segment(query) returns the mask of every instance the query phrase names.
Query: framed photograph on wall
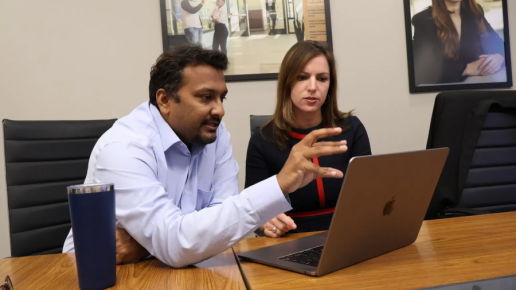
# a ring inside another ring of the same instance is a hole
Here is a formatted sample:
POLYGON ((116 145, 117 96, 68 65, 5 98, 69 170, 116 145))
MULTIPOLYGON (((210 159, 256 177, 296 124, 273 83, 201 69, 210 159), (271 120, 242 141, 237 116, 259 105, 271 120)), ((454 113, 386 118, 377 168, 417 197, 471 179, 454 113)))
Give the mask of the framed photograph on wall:
POLYGON ((309 40, 319 41, 332 47, 330 10, 329 0, 160 0, 163 44, 164 51, 185 43, 201 43, 204 48, 221 50, 227 55, 230 63, 225 75, 228 81, 277 79, 281 61, 288 50, 298 41, 309 40))
POLYGON ((410 92, 424 92, 469 89, 494 88, 503 88, 512 87, 512 77, 507 6, 507 0, 404 0, 410 92))

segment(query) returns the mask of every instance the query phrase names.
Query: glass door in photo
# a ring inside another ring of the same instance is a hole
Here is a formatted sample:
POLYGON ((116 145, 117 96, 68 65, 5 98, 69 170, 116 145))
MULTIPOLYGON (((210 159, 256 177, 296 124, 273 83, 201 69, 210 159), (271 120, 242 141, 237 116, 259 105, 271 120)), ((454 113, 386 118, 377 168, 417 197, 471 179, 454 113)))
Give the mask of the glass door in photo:
POLYGON ((249 29, 247 9, 247 5, 246 0, 227 0, 228 14, 230 37, 250 36, 249 29))

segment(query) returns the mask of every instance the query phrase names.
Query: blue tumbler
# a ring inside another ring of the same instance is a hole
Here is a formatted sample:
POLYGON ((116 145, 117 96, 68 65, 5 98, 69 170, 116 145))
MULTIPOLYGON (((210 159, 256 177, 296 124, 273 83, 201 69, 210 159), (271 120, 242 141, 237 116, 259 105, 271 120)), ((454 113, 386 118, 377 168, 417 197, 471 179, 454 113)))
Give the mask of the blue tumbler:
POLYGON ((116 236, 115 225, 116 221, 115 208, 115 193, 113 184, 81 184, 67 187, 71 217, 73 236, 79 284, 80 289, 85 290, 95 290, 108 288, 116 285, 116 236))

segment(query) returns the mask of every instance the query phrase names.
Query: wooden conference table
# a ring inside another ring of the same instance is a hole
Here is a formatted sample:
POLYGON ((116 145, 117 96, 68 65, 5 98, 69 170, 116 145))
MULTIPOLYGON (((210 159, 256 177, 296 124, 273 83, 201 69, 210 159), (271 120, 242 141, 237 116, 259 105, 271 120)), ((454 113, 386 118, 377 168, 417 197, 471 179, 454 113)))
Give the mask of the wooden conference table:
MULTIPOLYGON (((243 277, 231 249, 195 266, 184 269, 171 269, 155 259, 134 264, 117 266, 117 285, 110 289, 246 289, 245 280, 252 289, 388 289, 410 289, 433 286, 512 275, 516 275, 516 212, 429 221, 424 222, 416 242, 412 245, 321 277, 317 278, 249 262, 241 261, 243 277)), ((53 255, 0 259, 0 278, 10 275, 16 290, 27 289, 78 289, 74 254, 57 254, 53 255)), ((290 240, 310 234, 292 234, 280 239, 262 238, 250 238, 242 241, 233 247, 236 252, 252 250, 290 240)))
MULTIPOLYGON (((516 212, 427 221, 424 222, 416 242, 409 246, 324 276, 316 278, 292 272, 245 261, 241 262, 245 276, 253 290, 266 289, 270 290, 283 289, 411 289, 512 275, 516 275, 516 212)), ((310 234, 294 234, 281 239, 257 238, 243 240, 234 247, 236 253, 252 250, 309 235, 310 234)))
MULTIPOLYGON (((117 266, 117 282, 115 286, 108 289, 203 289, 242 290, 246 289, 232 248, 223 253, 194 266, 183 269, 173 269, 155 259, 137 263, 117 266)), ((4 282, 5 274, 11 277, 15 290, 32 289, 65 290, 79 289, 74 254, 54 254, 52 255, 33 256, 18 258, 0 259, 0 282, 4 282)))

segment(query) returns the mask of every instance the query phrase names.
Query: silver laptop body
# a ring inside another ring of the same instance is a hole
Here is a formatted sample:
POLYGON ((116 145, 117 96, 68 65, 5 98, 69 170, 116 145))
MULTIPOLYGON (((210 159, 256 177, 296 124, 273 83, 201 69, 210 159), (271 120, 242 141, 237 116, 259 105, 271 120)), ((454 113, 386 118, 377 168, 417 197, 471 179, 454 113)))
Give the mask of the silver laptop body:
POLYGON ((240 258, 313 276, 320 276, 375 257, 411 244, 416 240, 448 154, 449 148, 427 150, 390 154, 356 157, 350 160, 329 230, 325 232, 291 241, 239 254, 240 258), (318 255, 318 264, 313 255, 318 255))

